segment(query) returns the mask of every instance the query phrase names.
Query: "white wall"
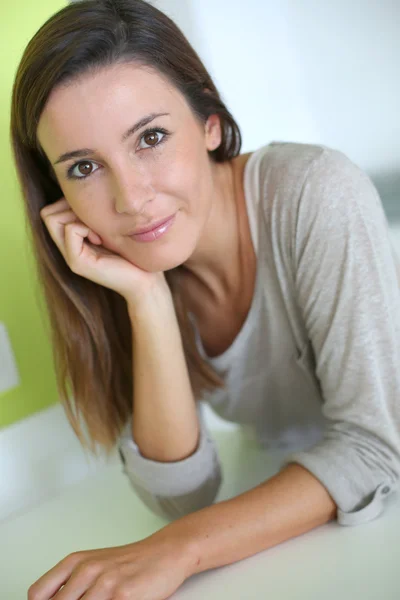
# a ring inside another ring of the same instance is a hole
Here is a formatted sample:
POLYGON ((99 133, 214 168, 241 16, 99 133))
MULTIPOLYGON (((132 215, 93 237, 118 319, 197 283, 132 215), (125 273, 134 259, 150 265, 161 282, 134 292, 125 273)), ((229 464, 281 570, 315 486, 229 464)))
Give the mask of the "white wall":
POLYGON ((247 152, 274 140, 320 143, 342 150, 372 177, 388 210, 394 217, 400 198, 400 80, 398 73, 400 60, 400 2, 396 0, 336 0, 332 2, 325 0, 223 0, 153 0, 154 4, 171 16, 182 29, 200 55, 215 81, 226 103, 241 127, 243 135, 243 151, 247 152))

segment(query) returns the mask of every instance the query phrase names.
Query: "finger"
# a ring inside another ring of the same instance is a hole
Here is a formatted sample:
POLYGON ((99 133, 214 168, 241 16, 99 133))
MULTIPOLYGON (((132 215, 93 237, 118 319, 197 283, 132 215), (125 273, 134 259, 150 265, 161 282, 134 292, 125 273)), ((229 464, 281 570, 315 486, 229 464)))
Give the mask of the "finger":
POLYGON ((40 210, 40 215, 42 219, 47 216, 58 212, 67 209, 65 208, 70 208, 68 203, 65 198, 61 198, 61 199, 57 201, 47 205, 40 210))
MULTIPOLYGON (((97 582, 94 586, 90 587, 82 597, 79 597, 79 600, 112 600, 116 597, 114 594, 115 590, 114 586, 107 585, 107 584, 100 587, 97 582)), ((58 600, 56 597, 54 600, 58 600)))
MULTIPOLYGON (((82 223, 69 206, 65 199, 62 199, 53 205, 47 206, 40 213, 53 239, 65 256, 64 241, 64 237, 65 233, 60 224, 66 225, 67 223, 74 222, 82 223), (66 208, 69 210, 62 210, 66 208), (52 230, 54 233, 52 236, 52 230)), ((96 245, 102 245, 102 240, 98 234, 91 230, 89 230, 88 238, 90 242, 96 245)))
MULTIPOLYGON (((101 574, 103 567, 101 564, 95 562, 83 563, 76 568, 62 589, 58 591, 52 600, 81 600, 82 598, 86 598, 86 594, 92 589, 101 574)), ((97 596, 97 600, 103 600, 103 597, 97 596)), ((112 600, 111 597, 107 596, 106 600, 112 600)))
POLYGON ((88 238, 91 243, 98 245, 102 244, 102 241, 99 235, 94 232, 95 231, 89 230, 88 238))
POLYGON ((65 247, 65 225, 76 222, 77 218, 75 214, 72 210, 67 210, 62 212, 58 212, 54 214, 48 215, 44 218, 45 223, 50 235, 65 258, 66 258, 65 247))
POLYGON ((48 600, 54 596, 61 586, 65 585, 70 577, 73 570, 76 566, 77 562, 81 562, 82 558, 69 556, 61 561, 54 567, 48 571, 33 584, 30 587, 28 591, 28 600, 48 600))
MULTIPOLYGON (((114 600, 117 596, 116 592, 117 592, 122 583, 127 581, 127 579, 122 577, 115 572, 105 572, 99 576, 95 582, 89 587, 86 592, 79 600, 114 600)), ((140 598, 136 595, 130 595, 129 598, 140 598)), ((64 600, 70 600, 68 597, 64 600)), ((54 600, 58 600, 57 596, 54 600)), ((134 591, 132 587, 132 594, 134 591)))
POLYGON ((87 226, 81 223, 70 223, 65 226, 65 248, 67 261, 71 269, 76 268, 77 263, 84 249, 84 242, 90 230, 87 226))

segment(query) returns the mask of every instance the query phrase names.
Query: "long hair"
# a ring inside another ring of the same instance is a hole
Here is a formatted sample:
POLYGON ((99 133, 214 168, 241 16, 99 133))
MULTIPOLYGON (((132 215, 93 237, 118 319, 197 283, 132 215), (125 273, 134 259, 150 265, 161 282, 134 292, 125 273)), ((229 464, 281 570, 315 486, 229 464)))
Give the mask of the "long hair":
MULTIPOLYGON (((143 0, 84 0, 69 5, 52 15, 40 28, 26 46, 15 77, 12 94, 10 134, 18 178, 23 200, 27 231, 33 250, 39 283, 43 291, 50 325, 50 333, 58 391, 68 419, 82 446, 96 454, 98 443, 109 455, 133 409, 133 378, 132 331, 126 300, 119 294, 72 272, 50 235, 40 215, 41 208, 63 197, 51 166, 37 139, 37 126, 49 95, 55 87, 107 66, 132 62, 152 67, 165 76, 184 95, 196 118, 204 123, 211 114, 219 114, 222 131, 222 142, 217 149, 208 153, 214 162, 226 161, 238 155, 241 147, 241 134, 237 124, 221 98, 210 76, 199 57, 175 23, 163 13, 143 0), (85 438, 80 419, 88 431, 89 439, 85 438)), ((211 390, 223 386, 223 381, 198 352, 192 325, 180 293, 179 276, 180 271, 177 267, 164 273, 172 295, 180 329, 188 372, 195 398, 199 398, 203 390, 211 390)))

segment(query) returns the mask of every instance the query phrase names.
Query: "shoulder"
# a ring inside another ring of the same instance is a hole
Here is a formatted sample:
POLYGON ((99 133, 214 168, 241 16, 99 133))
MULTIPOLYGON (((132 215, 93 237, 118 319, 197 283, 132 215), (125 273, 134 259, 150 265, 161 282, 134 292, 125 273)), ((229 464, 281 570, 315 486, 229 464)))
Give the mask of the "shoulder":
POLYGON ((385 228, 385 216, 379 195, 369 176, 347 156, 339 150, 323 145, 288 142, 273 142, 254 151, 247 175, 246 190, 250 208, 249 212, 257 247, 259 238, 264 237, 282 256, 288 251, 287 257, 296 256, 313 231, 322 239, 333 235, 343 236, 345 228, 350 233, 363 227, 363 220, 374 221, 385 228))
POLYGON ((321 202, 323 197, 334 202, 333 195, 338 201, 345 196, 358 194, 367 190, 376 197, 376 191, 368 175, 343 152, 328 146, 320 144, 309 144, 290 142, 273 141, 269 144, 260 148, 253 153, 252 160, 252 172, 249 177, 253 192, 257 192, 258 197, 262 200, 266 208, 273 209, 279 205, 279 211, 308 202, 321 202))
POLYGON ((274 141, 256 150, 253 154, 253 162, 258 168, 259 174, 276 184, 300 181, 304 181, 308 175, 318 173, 322 179, 344 169, 359 169, 344 153, 337 149, 321 144, 311 144, 292 142, 274 141))

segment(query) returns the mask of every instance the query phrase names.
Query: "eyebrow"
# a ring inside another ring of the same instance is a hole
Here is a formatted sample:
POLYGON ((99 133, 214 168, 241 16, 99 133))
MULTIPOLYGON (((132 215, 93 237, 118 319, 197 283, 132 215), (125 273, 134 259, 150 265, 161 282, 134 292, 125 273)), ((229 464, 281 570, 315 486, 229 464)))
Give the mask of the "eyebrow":
MULTIPOLYGON (((156 118, 162 116, 169 116, 171 113, 151 113, 141 119, 124 133, 121 139, 122 143, 123 142, 137 131, 152 121, 156 118)), ((96 150, 85 148, 76 150, 62 154, 53 164, 55 165, 73 158, 85 157, 91 154, 96 153, 96 150)))

